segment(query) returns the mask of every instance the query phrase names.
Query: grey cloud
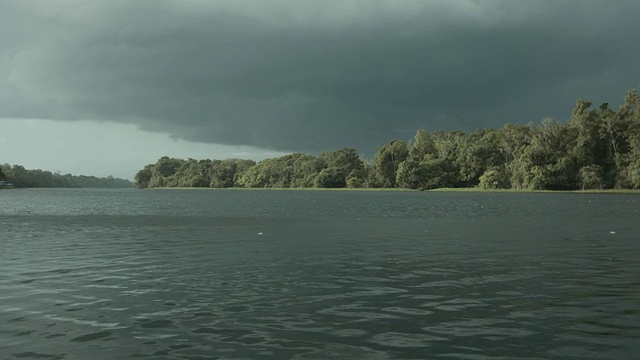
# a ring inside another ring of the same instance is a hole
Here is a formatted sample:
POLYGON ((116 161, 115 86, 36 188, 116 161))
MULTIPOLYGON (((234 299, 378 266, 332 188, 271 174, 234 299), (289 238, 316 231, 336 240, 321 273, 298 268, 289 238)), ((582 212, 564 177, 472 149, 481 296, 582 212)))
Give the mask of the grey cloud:
POLYGON ((640 4, 634 0, 610 2, 594 1, 479 2, 359 1, 270 1, 200 2, 116 1, 0 2, 0 117, 92 120, 133 123, 146 130, 170 133, 175 138, 231 145, 249 145, 287 151, 321 151, 352 145, 366 152, 393 138, 407 139, 418 129, 470 129, 501 126, 504 122, 530 122, 546 117, 567 118, 577 97, 616 103, 626 91, 640 85, 636 60, 640 54, 633 31, 640 4))

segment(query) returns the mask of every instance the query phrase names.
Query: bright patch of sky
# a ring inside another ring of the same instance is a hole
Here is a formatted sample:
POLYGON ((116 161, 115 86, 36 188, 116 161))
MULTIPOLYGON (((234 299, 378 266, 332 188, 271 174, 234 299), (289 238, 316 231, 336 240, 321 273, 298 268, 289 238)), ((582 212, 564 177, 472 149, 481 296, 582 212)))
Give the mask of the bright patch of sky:
POLYGON ((280 152, 272 152, 246 146, 233 146, 199 143, 173 139, 166 134, 141 131, 131 124, 103 123, 87 121, 69 121, 0 119, 0 163, 19 164, 28 169, 41 169, 56 172, 100 176, 110 176, 133 179, 135 173, 149 163, 153 163, 162 156, 183 158, 208 159, 240 158, 257 160, 284 155, 280 152))

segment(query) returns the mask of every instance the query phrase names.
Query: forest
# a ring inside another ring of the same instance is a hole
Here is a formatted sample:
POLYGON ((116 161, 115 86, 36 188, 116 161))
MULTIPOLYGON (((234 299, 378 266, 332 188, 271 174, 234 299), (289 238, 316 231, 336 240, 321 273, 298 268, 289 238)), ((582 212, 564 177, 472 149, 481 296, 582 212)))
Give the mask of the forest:
POLYGON ((64 175, 38 169, 34 170, 29 170, 19 165, 13 165, 5 164, 0 166, 0 181, 5 181, 12 184, 17 188, 41 188, 45 187, 64 188, 120 188, 133 187, 134 185, 131 181, 124 179, 109 177, 103 178, 92 176, 86 176, 82 175, 78 176, 67 174, 64 175))
POLYGON ((254 188, 402 188, 426 190, 440 188, 475 187, 487 189, 543 190, 640 189, 640 97, 636 90, 630 90, 617 112, 605 103, 594 109, 590 101, 578 100, 569 121, 565 123, 550 119, 525 125, 507 124, 498 129, 481 129, 471 132, 418 130, 414 138, 407 142, 395 138, 379 148, 373 160, 364 161, 352 147, 323 153, 318 156, 296 153, 257 162, 240 159, 214 160, 179 159, 163 157, 138 172, 135 177, 136 186, 140 188, 169 187, 254 188))

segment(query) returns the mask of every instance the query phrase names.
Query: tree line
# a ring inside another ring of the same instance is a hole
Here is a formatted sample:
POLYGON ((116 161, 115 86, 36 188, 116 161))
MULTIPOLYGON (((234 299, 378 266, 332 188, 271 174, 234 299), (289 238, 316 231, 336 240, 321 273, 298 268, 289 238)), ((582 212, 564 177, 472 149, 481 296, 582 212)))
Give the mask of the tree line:
POLYGON ((32 170, 26 169, 22 166, 5 164, 0 166, 0 181, 5 181, 13 184, 14 187, 31 188, 53 187, 58 188, 122 188, 133 187, 134 185, 131 181, 110 176, 106 177, 85 176, 83 175, 77 176, 69 174, 60 174, 38 169, 32 170))
POLYGON ((618 110, 611 109, 608 103, 603 103, 597 108, 592 108, 591 102, 582 99, 578 100, 569 121, 564 123, 551 119, 525 125, 507 124, 499 129, 482 129, 467 133, 460 131, 429 131, 418 130, 414 138, 407 142, 395 139, 380 147, 373 161, 364 161, 352 147, 315 155, 296 153, 257 162, 241 159, 211 160, 179 159, 163 157, 138 172, 135 177, 135 184, 141 188, 155 187, 270 188, 404 188, 424 190, 447 187, 478 187, 487 189, 552 190, 599 189, 640 189, 640 97, 635 90, 630 90, 618 110))

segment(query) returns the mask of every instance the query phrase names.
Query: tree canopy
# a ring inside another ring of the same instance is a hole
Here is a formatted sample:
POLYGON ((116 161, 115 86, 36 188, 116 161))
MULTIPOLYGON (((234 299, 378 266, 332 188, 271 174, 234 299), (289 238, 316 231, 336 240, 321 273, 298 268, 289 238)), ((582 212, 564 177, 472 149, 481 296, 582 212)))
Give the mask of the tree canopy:
POLYGON ((612 110, 607 102, 594 109, 590 101, 578 99, 568 124, 551 119, 543 119, 540 123, 527 125, 507 124, 499 129, 481 129, 468 133, 418 130, 414 138, 407 142, 395 139, 380 147, 372 164, 362 160, 355 149, 349 147, 316 155, 296 153, 255 163, 250 160, 184 160, 165 157, 139 171, 136 176, 136 185, 141 188, 170 186, 189 187, 307 188, 382 187, 391 188, 430 189, 446 187, 471 187, 551 190, 624 188, 640 190, 640 97, 636 90, 630 90, 618 111, 612 110))
POLYGON ((0 166, 0 180, 4 180, 11 183, 16 187, 35 187, 80 188, 94 187, 99 188, 125 188, 132 187, 135 185, 129 180, 111 177, 79 176, 68 174, 60 174, 38 169, 32 170, 26 169, 22 166, 5 164, 0 166))

